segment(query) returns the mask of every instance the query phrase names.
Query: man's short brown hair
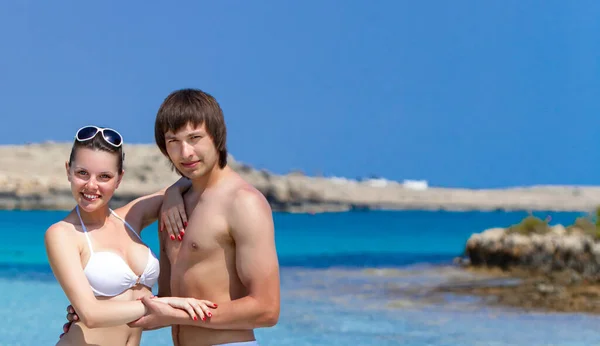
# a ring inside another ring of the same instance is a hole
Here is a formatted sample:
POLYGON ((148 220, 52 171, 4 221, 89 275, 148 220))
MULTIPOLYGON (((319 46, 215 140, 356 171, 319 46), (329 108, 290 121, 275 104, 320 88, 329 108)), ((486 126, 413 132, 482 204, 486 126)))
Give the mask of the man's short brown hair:
POLYGON ((158 111, 155 122, 155 140, 157 145, 163 154, 168 157, 165 139, 165 133, 170 131, 176 132, 187 125, 189 123, 196 127, 204 124, 207 131, 214 143, 219 155, 218 163, 220 168, 224 168, 227 163, 226 128, 222 110, 214 97, 207 93, 197 89, 182 89, 173 92, 167 96, 161 105, 158 111))

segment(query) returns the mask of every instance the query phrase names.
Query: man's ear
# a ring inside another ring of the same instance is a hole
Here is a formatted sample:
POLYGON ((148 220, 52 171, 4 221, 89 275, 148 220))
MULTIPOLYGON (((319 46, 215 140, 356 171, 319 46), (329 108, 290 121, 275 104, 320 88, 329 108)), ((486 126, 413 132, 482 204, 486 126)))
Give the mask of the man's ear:
POLYGON ((68 161, 65 161, 65 167, 68 181, 71 182, 70 168, 69 163, 68 161))

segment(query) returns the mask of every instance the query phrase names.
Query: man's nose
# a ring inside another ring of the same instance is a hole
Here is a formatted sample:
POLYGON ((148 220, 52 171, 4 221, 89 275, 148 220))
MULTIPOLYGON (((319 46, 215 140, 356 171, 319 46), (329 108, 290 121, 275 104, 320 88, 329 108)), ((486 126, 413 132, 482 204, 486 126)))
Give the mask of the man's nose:
POLYGON ((192 157, 194 154, 194 150, 193 146, 188 143, 184 141, 182 145, 181 153, 184 158, 192 157))

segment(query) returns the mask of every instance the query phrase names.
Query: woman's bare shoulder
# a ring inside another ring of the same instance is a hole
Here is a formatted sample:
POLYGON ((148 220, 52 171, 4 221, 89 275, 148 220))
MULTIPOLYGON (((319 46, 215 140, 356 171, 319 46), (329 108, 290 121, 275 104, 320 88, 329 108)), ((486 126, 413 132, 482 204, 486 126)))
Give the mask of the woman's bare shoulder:
POLYGON ((49 226, 45 233, 46 238, 57 238, 67 237, 71 238, 74 234, 79 232, 69 214, 63 219, 49 226))

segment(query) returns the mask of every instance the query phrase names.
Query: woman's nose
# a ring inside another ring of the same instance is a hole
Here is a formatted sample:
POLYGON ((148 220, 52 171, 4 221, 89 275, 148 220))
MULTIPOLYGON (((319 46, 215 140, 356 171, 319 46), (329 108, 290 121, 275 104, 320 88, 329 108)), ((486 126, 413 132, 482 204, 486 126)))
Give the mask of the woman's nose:
POLYGON ((86 188, 92 190, 97 188, 97 183, 95 179, 94 178, 90 178, 86 184, 86 188))

